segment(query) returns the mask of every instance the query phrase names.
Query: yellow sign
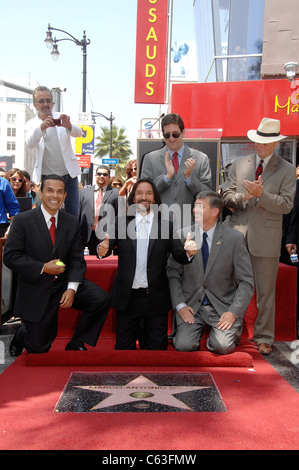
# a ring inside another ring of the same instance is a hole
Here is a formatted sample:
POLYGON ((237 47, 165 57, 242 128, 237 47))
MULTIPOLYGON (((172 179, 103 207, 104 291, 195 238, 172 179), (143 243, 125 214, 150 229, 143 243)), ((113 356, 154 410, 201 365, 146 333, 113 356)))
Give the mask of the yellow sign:
POLYGON ((94 140, 95 128, 94 126, 86 125, 81 125, 78 127, 81 127, 82 131, 82 137, 76 138, 75 149, 75 153, 78 154, 85 155, 83 154, 87 154, 89 155, 94 154, 94 140))

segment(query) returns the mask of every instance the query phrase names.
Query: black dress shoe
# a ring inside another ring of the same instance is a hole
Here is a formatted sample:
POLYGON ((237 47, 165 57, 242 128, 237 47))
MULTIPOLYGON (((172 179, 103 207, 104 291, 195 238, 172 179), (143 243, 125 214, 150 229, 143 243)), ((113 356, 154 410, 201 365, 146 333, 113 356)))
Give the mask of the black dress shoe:
POLYGON ((68 351, 87 351, 87 349, 84 344, 85 343, 75 343, 71 341, 66 345, 65 350, 68 351))
POLYGON ((22 344, 17 340, 16 335, 15 335, 12 340, 10 344, 9 349, 10 356, 14 357, 18 357, 22 352, 24 348, 22 344))

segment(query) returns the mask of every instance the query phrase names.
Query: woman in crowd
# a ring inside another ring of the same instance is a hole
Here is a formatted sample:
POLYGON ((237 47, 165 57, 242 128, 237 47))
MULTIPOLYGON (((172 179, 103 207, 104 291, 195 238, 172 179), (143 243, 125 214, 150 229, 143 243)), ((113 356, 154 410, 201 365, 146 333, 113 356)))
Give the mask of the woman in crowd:
POLYGON ((126 179, 125 183, 119 192, 119 196, 128 196, 137 180, 137 160, 132 160, 127 164, 126 171, 126 179))
POLYGON ((27 185, 26 178, 24 174, 20 169, 16 168, 13 168, 6 173, 6 178, 10 183, 12 187, 14 193, 17 198, 24 197, 31 197, 32 201, 32 208, 36 207, 35 204, 34 200, 31 194, 28 193, 27 189, 27 185))
POLYGON ((25 197, 27 196, 26 185, 26 181, 23 172, 17 168, 11 168, 6 174, 6 178, 10 183, 12 187, 14 193, 16 197, 25 197))
POLYGON ((113 187, 119 190, 121 189, 124 184, 122 179, 119 177, 114 177, 110 179, 110 183, 109 184, 113 187))

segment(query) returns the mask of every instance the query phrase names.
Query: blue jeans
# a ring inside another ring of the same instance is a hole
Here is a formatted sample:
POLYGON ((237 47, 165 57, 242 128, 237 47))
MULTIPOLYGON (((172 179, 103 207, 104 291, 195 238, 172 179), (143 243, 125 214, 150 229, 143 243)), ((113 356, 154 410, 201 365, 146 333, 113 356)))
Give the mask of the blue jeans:
POLYGON ((79 214, 79 196, 78 179, 77 177, 73 178, 71 178, 68 174, 63 176, 66 186, 66 190, 67 194, 64 205, 65 205, 65 211, 73 215, 77 218, 78 218, 79 214))

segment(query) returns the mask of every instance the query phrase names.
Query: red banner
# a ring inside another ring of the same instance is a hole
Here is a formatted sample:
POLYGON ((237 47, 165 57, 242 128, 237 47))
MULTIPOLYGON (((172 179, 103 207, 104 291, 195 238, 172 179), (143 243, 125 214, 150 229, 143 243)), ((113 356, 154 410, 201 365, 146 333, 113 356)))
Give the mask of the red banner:
POLYGON ((246 137, 248 129, 256 129, 263 117, 279 119, 281 123, 281 134, 289 136, 299 135, 299 80, 290 81, 286 79, 274 79, 272 80, 258 80, 234 82, 224 82, 189 84, 174 84, 172 88, 171 111, 180 114, 183 118, 186 129, 215 129, 219 128, 223 129, 222 137, 246 137))
POLYGON ((167 38, 168 0, 138 0, 137 15, 136 55, 135 78, 135 103, 150 103, 163 104, 165 101, 166 60, 167 38))

